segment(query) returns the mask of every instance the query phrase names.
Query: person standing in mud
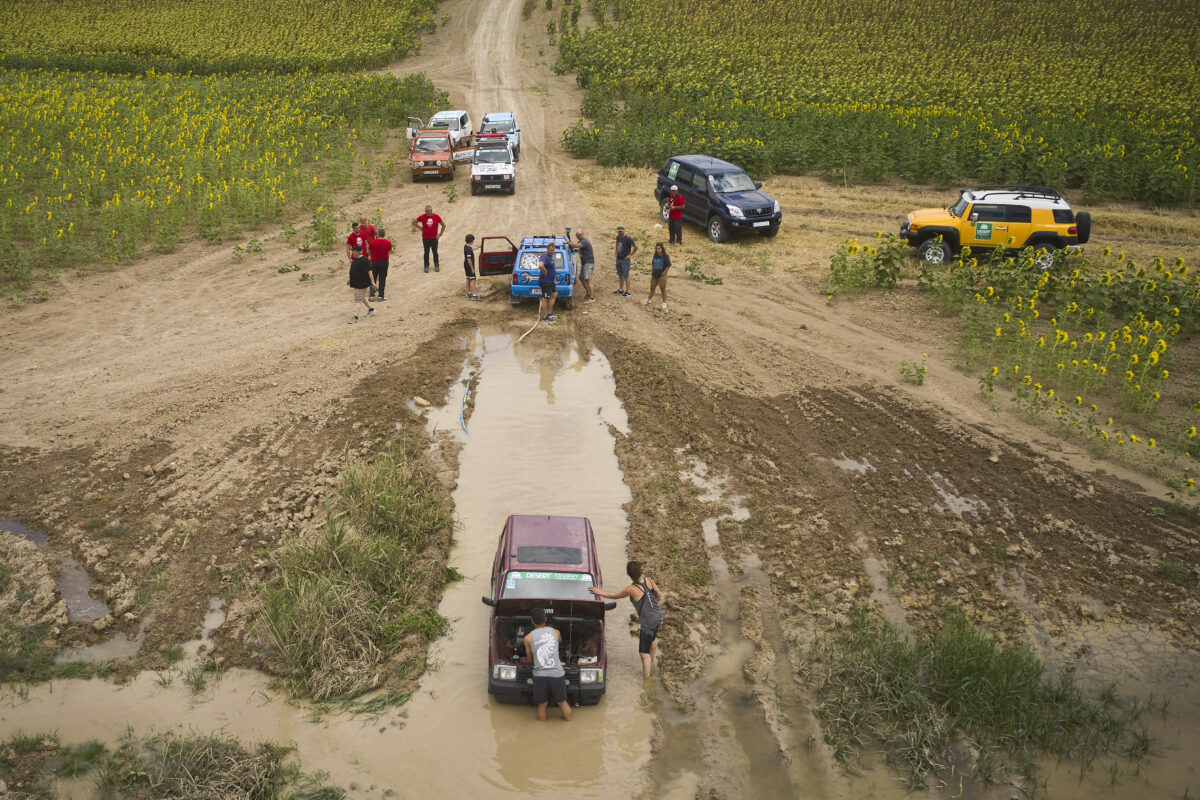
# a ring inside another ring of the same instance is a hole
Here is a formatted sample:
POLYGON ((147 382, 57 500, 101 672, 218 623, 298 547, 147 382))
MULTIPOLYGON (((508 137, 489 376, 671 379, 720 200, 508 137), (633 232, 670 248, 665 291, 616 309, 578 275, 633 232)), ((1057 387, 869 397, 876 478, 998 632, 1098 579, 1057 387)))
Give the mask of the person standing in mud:
POLYGON ((525 653, 533 665, 533 700, 537 707, 537 720, 545 721, 549 696, 553 696, 562 713, 564 721, 572 722, 572 711, 567 701, 565 673, 559 654, 562 634, 555 628, 547 627, 545 608, 532 608, 531 617, 534 629, 524 636, 525 653))
POLYGON ((639 653, 642 661, 644 678, 649 678, 656 653, 656 643, 658 632, 664 618, 662 607, 663 592, 653 580, 645 577, 642 571, 642 563, 638 561, 630 561, 627 565, 627 573, 632 583, 617 593, 608 593, 594 586, 588 588, 593 595, 613 600, 628 597, 638 614, 640 622, 639 653))
POLYGON ((586 294, 584 303, 595 303, 594 289, 592 280, 594 269, 594 253, 591 242, 586 236, 584 231, 577 229, 575 233, 578 243, 567 242, 568 247, 578 252, 580 257, 580 263, 578 278, 585 288, 586 294))

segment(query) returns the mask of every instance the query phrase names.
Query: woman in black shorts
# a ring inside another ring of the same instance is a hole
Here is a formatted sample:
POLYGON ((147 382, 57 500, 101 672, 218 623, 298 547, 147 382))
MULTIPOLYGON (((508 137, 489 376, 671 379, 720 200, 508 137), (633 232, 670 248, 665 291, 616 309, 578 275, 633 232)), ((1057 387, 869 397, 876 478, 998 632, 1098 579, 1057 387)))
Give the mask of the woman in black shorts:
POLYGON ((628 596, 639 616, 640 624, 639 651, 643 666, 644 678, 649 678, 656 653, 656 643, 658 632, 663 620, 662 603, 663 592, 653 580, 642 576, 642 562, 630 561, 627 565, 627 571, 632 583, 617 593, 607 593, 594 586, 588 589, 594 595, 609 599, 618 599, 628 596))

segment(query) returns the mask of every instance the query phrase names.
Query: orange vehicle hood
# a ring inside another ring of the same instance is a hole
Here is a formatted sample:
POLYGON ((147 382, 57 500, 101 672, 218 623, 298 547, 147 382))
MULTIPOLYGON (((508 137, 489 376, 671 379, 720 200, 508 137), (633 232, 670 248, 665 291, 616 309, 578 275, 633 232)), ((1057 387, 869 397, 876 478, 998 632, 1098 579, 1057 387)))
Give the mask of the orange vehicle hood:
POLYGON ((436 129, 432 130, 421 130, 417 132, 410 146, 410 157, 415 151, 411 148, 415 147, 416 141, 422 138, 435 138, 444 143, 444 147, 440 147, 436 150, 423 150, 421 154, 424 159, 434 159, 447 160, 451 158, 452 149, 449 134, 443 129, 436 129))

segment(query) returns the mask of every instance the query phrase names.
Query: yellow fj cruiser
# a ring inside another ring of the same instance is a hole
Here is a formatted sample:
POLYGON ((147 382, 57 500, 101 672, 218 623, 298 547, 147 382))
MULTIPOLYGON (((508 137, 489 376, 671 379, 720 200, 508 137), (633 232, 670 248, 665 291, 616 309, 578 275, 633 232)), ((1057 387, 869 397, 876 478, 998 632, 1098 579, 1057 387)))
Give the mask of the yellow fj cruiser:
POLYGON ((1003 248, 1016 252, 1027 246, 1034 248, 1038 265, 1044 269, 1053 264, 1053 253, 1064 248, 1073 253, 1089 240, 1091 223, 1089 212, 1073 212, 1066 200, 1054 189, 1031 186, 990 186, 971 191, 961 190, 957 202, 945 209, 921 209, 908 214, 900 230, 900 236, 917 249, 918 258, 927 263, 939 264, 947 261, 965 246, 973 250, 1003 248))

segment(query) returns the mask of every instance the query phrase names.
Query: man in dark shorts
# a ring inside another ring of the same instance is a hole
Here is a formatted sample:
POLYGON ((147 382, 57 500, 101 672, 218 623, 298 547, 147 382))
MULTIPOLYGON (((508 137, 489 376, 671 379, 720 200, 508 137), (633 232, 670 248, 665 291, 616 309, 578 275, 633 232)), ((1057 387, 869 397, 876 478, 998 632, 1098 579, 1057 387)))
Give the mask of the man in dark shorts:
POLYGON ((352 257, 347 285, 351 287, 353 294, 354 312, 348 320, 348 324, 356 324, 359 320, 357 312, 360 304, 367 308, 366 316, 371 317, 375 312, 368 300, 368 289, 376 286, 375 280, 370 268, 370 262, 367 257, 363 256, 360 247, 356 245, 351 248, 352 257))
POLYGON ((434 213, 431 206, 427 205, 424 213, 416 218, 412 223, 414 227, 420 230, 422 238, 424 263, 424 272, 429 273, 430 255, 432 251, 435 272, 440 271, 438 252, 438 242, 446 227, 442 218, 434 213))
POLYGON ((639 652, 643 667, 643 677, 649 679, 656 654, 658 633, 663 621, 662 601, 663 592, 656 582, 644 576, 642 562, 630 560, 627 564, 627 572, 632 583, 617 593, 608 593, 595 586, 589 587, 589 591, 596 596, 614 600, 625 597, 629 598, 638 615, 640 624, 639 639, 639 652))
MULTIPOLYGON (((385 289, 388 272, 390 250, 392 249, 392 243, 386 238, 384 229, 380 228, 377 234, 372 233, 366 248, 366 253, 370 259, 371 269, 376 281, 379 301, 386 301, 385 289)), ((370 292, 370 298, 375 298, 376 289, 372 288, 370 292)))
POLYGON ((464 268, 466 279, 466 290, 468 299, 476 301, 482 300, 479 295, 475 293, 476 274, 475 263, 475 256, 473 243, 475 239, 474 234, 469 234, 465 237, 464 254, 464 268))
POLYGON ((537 720, 545 721, 548 701, 551 695, 563 714, 564 721, 572 722, 572 711, 567 701, 565 672, 558 654, 562 636, 557 629, 546 626, 546 612, 544 608, 534 608, 530 614, 534 629, 524 637, 525 652, 533 667, 533 700, 537 707, 537 720))
POLYGON ((580 261, 580 266, 578 274, 579 281, 583 284, 586 292, 584 303, 590 303, 595 302, 594 289, 592 279, 594 268, 594 254, 592 246, 584 231, 577 229, 575 233, 579 243, 572 243, 568 241, 568 246, 579 253, 580 261))
POLYGON ((557 298, 556 277, 557 273, 556 260, 556 246, 554 242, 547 244, 546 252, 539 257, 539 287, 541 291, 541 322, 555 322, 558 317, 552 312, 557 298))

